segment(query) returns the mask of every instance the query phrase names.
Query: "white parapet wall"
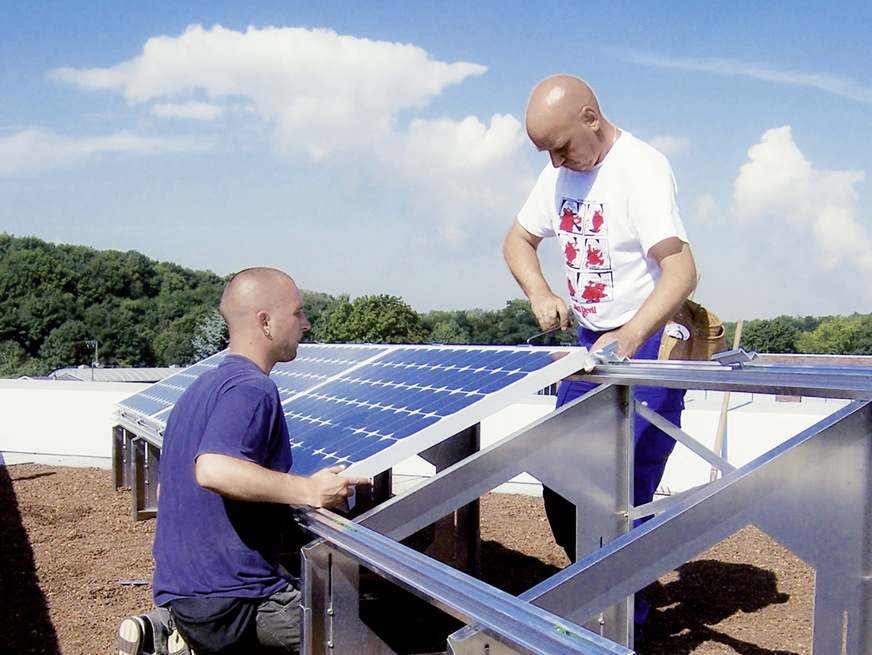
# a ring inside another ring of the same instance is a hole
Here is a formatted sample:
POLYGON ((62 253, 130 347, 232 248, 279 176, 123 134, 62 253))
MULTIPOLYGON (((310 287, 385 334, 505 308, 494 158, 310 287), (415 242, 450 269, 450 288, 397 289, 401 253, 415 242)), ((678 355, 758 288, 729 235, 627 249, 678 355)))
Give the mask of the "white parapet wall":
MULTIPOLYGON (((850 402, 842 399, 780 397, 764 394, 729 393, 726 423, 726 460, 738 469, 822 420, 850 402)), ((682 415, 682 430, 710 449, 714 448, 723 406, 724 392, 691 391, 687 393, 685 402, 686 408, 682 415)), ((710 481, 712 466, 679 443, 669 459, 660 488, 663 493, 677 493, 710 481)))
POLYGON ((115 403, 151 386, 143 383, 113 383, 19 379, 0 381, 0 463, 10 464, 25 463, 112 468, 112 430, 115 424, 113 417, 115 403))
MULTIPOLYGON (((116 403, 151 386, 143 383, 114 383, 23 379, 0 381, 0 464, 33 462, 54 465, 112 468, 112 433, 116 403)), ((844 406, 848 401, 803 398, 801 402, 787 402, 769 395, 731 393, 727 416, 727 460, 735 466, 740 467, 844 406)), ((540 419, 554 409, 554 396, 535 395, 493 414, 481 423, 481 446, 486 447, 540 419)), ((719 392, 688 391, 686 409, 682 416, 683 430, 709 448, 713 447, 720 417, 724 394, 719 392)), ((679 443, 670 459, 661 486, 663 493, 676 493, 709 481, 711 466, 679 443)), ((393 468, 394 490, 401 493, 433 475, 434 467, 417 456, 393 468)), ((529 475, 522 474, 495 490, 507 493, 541 494, 541 485, 529 475)))

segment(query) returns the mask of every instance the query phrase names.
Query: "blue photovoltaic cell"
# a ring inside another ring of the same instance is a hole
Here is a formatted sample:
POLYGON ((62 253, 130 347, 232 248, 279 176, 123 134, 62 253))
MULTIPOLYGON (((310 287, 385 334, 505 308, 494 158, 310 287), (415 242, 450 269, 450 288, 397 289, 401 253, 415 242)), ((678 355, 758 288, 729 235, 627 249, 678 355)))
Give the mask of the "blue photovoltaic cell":
POLYGON ((304 344, 299 347, 298 357, 292 362, 277 364, 271 374, 280 391, 284 390, 288 396, 304 391, 330 378, 340 374, 352 367, 385 351, 385 347, 369 346, 309 345, 304 344))
MULTIPOLYGON (((363 361, 384 351, 385 347, 320 345, 316 347, 303 345, 298 356, 293 362, 276 364, 271 374, 283 399, 309 389, 363 361)), ((153 385, 146 391, 135 395, 119 403, 123 407, 153 418, 162 418, 165 423, 170 409, 188 386, 205 371, 218 366, 226 353, 221 352, 186 368, 181 372, 153 385)))
MULTIPOLYGON (((271 374, 279 390, 293 448, 294 472, 308 474, 335 463, 354 464, 362 462, 468 408, 553 363, 570 349, 425 346, 301 344, 295 361, 275 366, 271 374)), ((165 422, 174 403, 197 376, 219 364, 225 353, 219 353, 119 403, 124 409, 165 422)), ((562 377, 541 382, 543 387, 562 377)))
MULTIPOLYGON (((130 397, 118 403, 122 407, 142 415, 155 418, 168 413, 176 401, 190 384, 205 371, 217 366, 223 358, 223 353, 219 353, 184 369, 179 373, 169 377, 151 386, 146 390, 130 397)), ((166 421, 166 415, 162 420, 166 421)))
POLYGON ((288 419, 295 448, 295 468, 307 469, 310 462, 357 463, 496 392, 551 363, 553 359, 551 352, 528 349, 447 349, 435 348, 398 348, 320 387, 312 395, 312 405, 301 405, 296 402, 286 403, 286 410, 297 409, 288 419), (320 423, 313 420, 315 416, 329 416, 329 423, 320 423))

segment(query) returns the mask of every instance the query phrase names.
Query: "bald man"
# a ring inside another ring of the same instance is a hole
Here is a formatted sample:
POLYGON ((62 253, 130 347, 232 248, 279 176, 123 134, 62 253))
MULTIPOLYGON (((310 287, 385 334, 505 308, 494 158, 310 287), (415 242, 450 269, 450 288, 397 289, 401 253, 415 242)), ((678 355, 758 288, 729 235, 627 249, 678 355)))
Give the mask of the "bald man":
POLYGON ((300 592, 279 566, 282 534, 291 518, 288 505, 331 508, 352 495, 355 484, 368 484, 368 479, 341 475, 344 466, 326 468, 308 477, 291 474, 292 452, 278 391, 269 374, 276 363, 294 360, 299 342, 310 326, 304 314, 302 298, 292 279, 280 270, 253 267, 232 277, 222 296, 220 310, 228 325, 230 338, 229 352, 217 368, 201 375, 182 395, 169 417, 162 450, 159 475, 160 491, 154 549, 155 569, 153 583, 155 605, 169 609, 177 629, 197 654, 222 653, 298 652, 300 640, 300 592))
MULTIPOLYGON (((550 158, 503 243, 506 262, 527 297, 542 330, 568 329, 576 319, 579 344, 595 351, 615 342, 619 356, 656 359, 663 327, 696 286, 696 267, 677 206, 677 189, 672 170, 663 154, 607 121, 591 88, 576 76, 560 75, 542 80, 532 92, 526 111, 527 134, 538 150, 549 153, 550 158), (551 289, 543 276, 537 250, 543 238, 558 237, 567 278, 569 304, 551 289)), ((675 441, 637 416, 635 456, 635 505, 651 501, 675 441)), ((575 561, 575 508, 548 489, 544 497, 555 538, 575 561)), ((680 421, 684 391, 636 387, 636 397, 677 425, 680 421)), ((558 407, 581 395, 595 385, 577 382, 560 385, 558 407)))

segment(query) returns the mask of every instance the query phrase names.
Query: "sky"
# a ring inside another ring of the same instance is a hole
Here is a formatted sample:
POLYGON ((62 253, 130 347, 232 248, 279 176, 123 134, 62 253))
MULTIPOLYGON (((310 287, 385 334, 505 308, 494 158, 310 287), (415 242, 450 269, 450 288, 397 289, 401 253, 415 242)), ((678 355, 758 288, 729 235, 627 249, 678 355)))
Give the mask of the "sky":
MULTIPOLYGON (((225 275, 250 266, 274 266, 290 272, 301 288, 337 295, 395 294, 417 310, 498 309, 522 294, 502 260, 501 243, 547 157, 528 142, 523 125, 526 102, 535 83, 553 73, 573 73, 593 86, 606 119, 665 152, 677 178, 682 216, 700 273, 695 299, 726 320, 872 313, 872 15, 866 3, 768 2, 453 2, 147 1, 132 3, 9 0, 0 17, 0 232, 101 249, 137 250, 150 258, 225 275)), ((540 248, 545 273, 557 293, 565 289, 559 251, 549 240, 540 248)))

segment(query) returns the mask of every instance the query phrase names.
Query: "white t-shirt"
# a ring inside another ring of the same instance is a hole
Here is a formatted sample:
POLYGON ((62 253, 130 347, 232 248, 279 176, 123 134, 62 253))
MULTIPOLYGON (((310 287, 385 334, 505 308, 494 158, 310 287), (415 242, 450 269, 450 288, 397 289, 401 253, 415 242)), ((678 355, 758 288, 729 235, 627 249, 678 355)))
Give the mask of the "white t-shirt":
POLYGON ((533 235, 544 238, 558 236, 562 247, 572 308, 580 325, 598 331, 614 329, 629 321, 649 296, 660 277, 660 270, 655 261, 647 256, 650 249, 665 238, 676 237, 685 242, 687 238, 677 204, 677 186, 668 160, 657 150, 624 131, 602 162, 590 171, 582 173, 546 165, 518 216, 519 223, 533 235))

